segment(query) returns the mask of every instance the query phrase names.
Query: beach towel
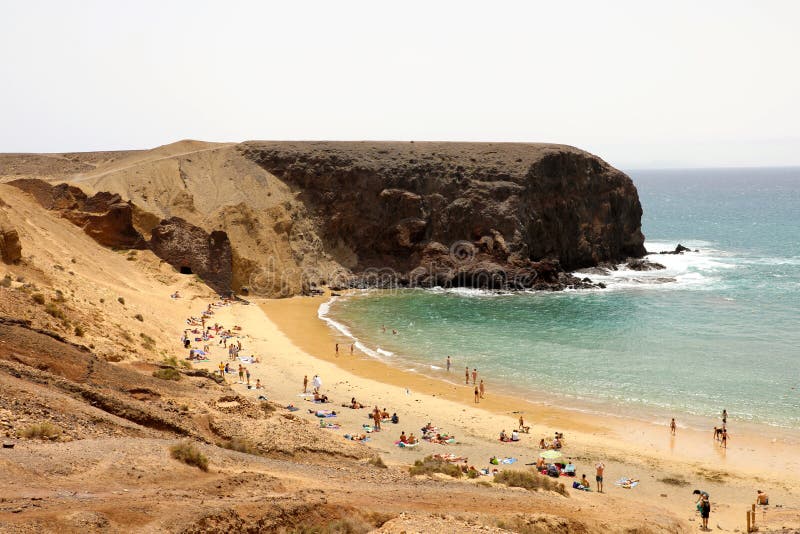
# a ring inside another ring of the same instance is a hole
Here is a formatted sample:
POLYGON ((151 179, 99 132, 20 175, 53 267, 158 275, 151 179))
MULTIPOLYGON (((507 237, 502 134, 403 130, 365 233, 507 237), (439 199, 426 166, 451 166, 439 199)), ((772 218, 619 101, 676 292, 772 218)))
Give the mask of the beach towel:
POLYGON ((630 489, 636 487, 639 483, 639 479, 627 478, 620 478, 615 484, 625 489, 630 489))
POLYGON ((292 412, 297 411, 300 409, 296 407, 290 404, 291 405, 288 405, 284 408, 292 412))
POLYGON ((416 447, 419 443, 419 442, 413 444, 405 443, 404 443, 400 441, 395 441, 395 445, 401 448, 412 448, 416 447))
POLYGON ((503 459, 499 461, 504 464, 512 464, 518 461, 517 460, 516 458, 512 458, 508 457, 503 459))

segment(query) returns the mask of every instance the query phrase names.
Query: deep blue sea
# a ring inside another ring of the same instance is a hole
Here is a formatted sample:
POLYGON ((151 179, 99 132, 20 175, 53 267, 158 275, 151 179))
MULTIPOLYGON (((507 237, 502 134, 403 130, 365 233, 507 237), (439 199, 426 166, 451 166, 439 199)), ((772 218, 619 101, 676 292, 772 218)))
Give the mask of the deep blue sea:
POLYGON ((658 419, 672 415, 701 421, 727 409, 733 419, 800 429, 800 168, 765 169, 641 170, 628 172, 638 189, 643 208, 643 227, 648 251, 674 249, 678 242, 701 251, 677 256, 654 255, 650 259, 665 264, 667 270, 648 272, 618 271, 607 277, 590 275, 592 279, 608 283, 608 289, 552 293, 496 294, 465 290, 410 290, 394 292, 374 291, 334 300, 320 310, 330 323, 356 338, 366 352, 404 368, 446 379, 445 356, 452 356, 454 371, 450 379, 459 383, 466 365, 477 368, 491 390, 500 390, 580 409, 658 419))

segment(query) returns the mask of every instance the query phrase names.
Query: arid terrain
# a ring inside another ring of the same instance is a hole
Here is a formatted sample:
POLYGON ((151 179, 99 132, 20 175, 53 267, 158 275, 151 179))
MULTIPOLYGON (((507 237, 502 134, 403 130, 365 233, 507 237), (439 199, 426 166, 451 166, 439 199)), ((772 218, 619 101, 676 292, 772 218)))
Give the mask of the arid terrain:
MULTIPOLYGON (((181 258, 168 262, 146 247, 119 247, 98 241, 132 226, 144 236, 171 217, 179 216, 204 231, 201 242, 222 227, 233 245, 231 287, 247 286, 264 247, 288 266, 276 293, 298 294, 312 271, 321 279, 342 266, 355 245, 343 243, 338 257, 299 236, 329 241, 332 229, 320 226, 318 217, 326 216, 319 199, 297 200, 299 194, 249 158, 231 156, 232 145, 184 142, 155 150, 114 153, 39 155, 0 155, 1 180, 42 179, 48 186, 65 179, 85 190, 87 198, 67 191, 45 197, 70 203, 48 208, 28 189, 0 183, 0 373, 0 532, 210 532, 363 532, 676 533, 696 530, 688 481, 660 482, 635 499, 621 491, 600 496, 543 483, 536 490, 508 486, 489 477, 455 478, 443 473, 410 474, 409 466, 426 453, 403 457, 384 435, 365 446, 320 427, 307 410, 289 411, 286 404, 297 402, 298 377, 332 363, 315 360, 310 348, 295 346, 265 322, 261 332, 258 307, 239 302, 219 311, 229 321, 248 319, 246 343, 263 343, 265 357, 257 376, 265 381, 264 394, 219 378, 212 370, 224 356, 221 348, 207 364, 188 364, 179 340, 187 318, 220 298, 195 272, 180 273, 181 258), (225 184, 215 172, 240 174, 239 183, 225 184), (172 183, 189 174, 193 183, 182 193, 172 183), (247 198, 249 181, 260 186, 258 198, 247 198), (201 455, 208 459, 207 471, 191 464, 201 455), (100 191, 121 195, 119 200, 92 196, 100 191), (306 218, 310 205, 322 211, 306 218)), ((740 530, 753 479, 706 471, 701 480, 730 498, 719 530, 740 530)), ((795 472, 781 481, 760 480, 786 508, 772 510, 760 531, 796 531, 799 525, 795 472)), ((409 409, 409 422, 438 413, 465 434, 468 423, 452 415, 466 411, 459 399, 420 393, 421 413, 409 409)), ((343 371, 329 389, 340 403, 353 387, 379 398, 381 389, 343 371)), ((469 436, 471 458, 495 445, 478 423, 469 436)), ((591 432, 606 436, 599 427, 575 439, 575 450, 594 455, 591 432)), ((404 398, 397 384, 385 386, 384 402, 404 398)), ((654 476, 673 472, 679 459, 674 466, 651 462, 654 476)), ((634 461, 646 466, 641 445, 634 461)), ((530 462, 530 453, 520 448, 515 454, 530 462)))

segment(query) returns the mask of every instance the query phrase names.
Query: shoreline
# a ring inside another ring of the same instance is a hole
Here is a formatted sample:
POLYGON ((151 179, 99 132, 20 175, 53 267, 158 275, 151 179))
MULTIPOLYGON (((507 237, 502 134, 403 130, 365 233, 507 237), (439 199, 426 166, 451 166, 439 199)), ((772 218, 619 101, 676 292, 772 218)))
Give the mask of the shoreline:
MULTIPOLYGON (((453 453, 468 457, 471 464, 484 468, 492 455, 518 458, 515 465, 502 465, 500 469, 523 469, 538 456, 539 437, 552 437, 555 430, 565 433, 564 458, 572 458, 580 474, 586 473, 593 482, 594 462, 603 461, 606 465, 606 491, 601 495, 569 489, 571 506, 594 506, 594 499, 609 499, 611 503, 637 503, 644 510, 665 510, 681 520, 687 529, 696 521, 691 493, 695 487, 711 492, 715 507, 715 519, 723 530, 743 529, 743 513, 752 501, 757 487, 769 491, 773 503, 789 505, 800 501, 800 456, 796 448, 736 432, 727 451, 720 448, 705 434, 679 428, 677 437, 670 437, 666 426, 658 427, 577 413, 560 408, 541 406, 487 390, 487 397, 477 407, 472 400, 472 387, 453 385, 415 373, 404 372, 365 355, 350 356, 348 344, 337 358, 333 347, 338 334, 317 317, 317 310, 326 297, 299 297, 277 300, 253 300, 250 306, 237 305, 223 308, 213 320, 242 326, 245 354, 258 355, 262 363, 250 365, 252 380, 261 379, 264 390, 249 389, 230 375, 225 379, 236 392, 254 399, 261 394, 282 405, 293 404, 301 409, 293 413, 315 425, 320 421, 306 410, 319 408, 301 397, 303 376, 321 375, 324 391, 333 402, 323 407, 337 411, 340 429, 325 430, 339 435, 360 432, 371 406, 378 405, 400 415, 400 425, 387 424, 383 432, 369 434, 370 440, 365 445, 391 465, 406 466, 432 453, 453 453), (395 447, 400 431, 415 432, 429 421, 457 437, 457 444, 445 446, 424 442, 413 450, 395 447), (500 431, 517 428, 517 410, 524 411, 525 424, 532 426, 530 434, 522 434, 520 442, 502 443, 496 439, 500 431), (613 484, 621 477, 635 477, 643 482, 632 491, 613 484), (339 406, 353 397, 370 407, 363 410, 350 410, 339 406)), ((213 371, 228 356, 220 348, 213 348, 210 361, 196 365, 213 371)))
MULTIPOLYGON (((677 417, 679 429, 710 433, 714 424, 721 425, 721 421, 711 416, 682 412, 670 412, 665 408, 616 403, 608 399, 592 398, 583 398, 558 392, 543 391, 501 382, 498 389, 505 392, 502 396, 549 409, 561 410, 596 418, 608 418, 666 428, 671 417, 677 417), (614 411, 611 407, 619 409, 614 411)), ((325 308, 324 317, 318 313, 319 319, 329 327, 331 336, 341 344, 355 342, 357 353, 360 345, 362 354, 395 370, 417 375, 451 386, 463 386, 460 371, 447 373, 444 363, 434 369, 430 362, 416 362, 400 357, 395 361, 391 360, 398 354, 382 355, 380 346, 367 344, 372 340, 365 340, 354 336, 351 325, 343 323, 329 315, 332 304, 340 298, 363 298, 369 296, 364 293, 346 292, 339 296, 329 297, 317 309, 325 308), (420 366, 425 370, 418 370, 420 366)), ((800 446, 800 431, 791 426, 758 421, 737 419, 729 416, 728 427, 732 424, 750 435, 768 435, 788 445, 800 446)))

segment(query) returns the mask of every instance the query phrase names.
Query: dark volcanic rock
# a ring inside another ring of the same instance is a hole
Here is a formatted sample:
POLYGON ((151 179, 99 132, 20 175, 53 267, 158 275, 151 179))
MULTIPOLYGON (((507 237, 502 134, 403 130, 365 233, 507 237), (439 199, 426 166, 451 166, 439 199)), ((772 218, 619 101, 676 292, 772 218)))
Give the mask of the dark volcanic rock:
POLYGON ((664 265, 659 263, 653 262, 643 259, 632 259, 625 264, 627 268, 635 271, 639 271, 662 270, 667 268, 664 265))
POLYGON ((7 215, 2 211, 0 211, 0 257, 4 263, 11 264, 19 262, 22 257, 22 249, 18 232, 11 223, 7 215))
POLYGON ((627 176, 591 154, 563 145, 466 143, 416 143, 250 142, 239 145, 241 153, 296 189, 320 227, 320 236, 326 249, 347 248, 357 259, 350 285, 366 286, 385 285, 387 277, 399 285, 484 287, 502 289, 540 288, 545 289, 586 285, 582 280, 566 275, 567 271, 644 255, 640 205, 635 187, 627 176))
POLYGON ((179 218, 175 217, 163 221, 152 230, 152 236, 149 244, 154 253, 184 274, 196 274, 218 293, 227 294, 231 292, 232 272, 232 254, 231 245, 226 233, 222 231, 214 231, 210 233, 179 218))
POLYGON ((98 243, 105 246, 124 249, 146 249, 146 241, 133 226, 133 208, 131 202, 123 202, 119 195, 103 192, 89 197, 79 188, 65 184, 53 185, 38 179, 20 179, 8 183, 30 194, 46 209, 59 212, 61 216, 81 228, 98 243))
MULTIPOLYGON (((685 252, 692 252, 692 250, 686 247, 681 244, 678 244, 675 249, 676 250, 670 251, 661 251, 657 254, 668 255, 666 254, 673 255, 682 254, 685 252)), ((698 252, 700 251, 696 249, 694 252, 698 252)))

